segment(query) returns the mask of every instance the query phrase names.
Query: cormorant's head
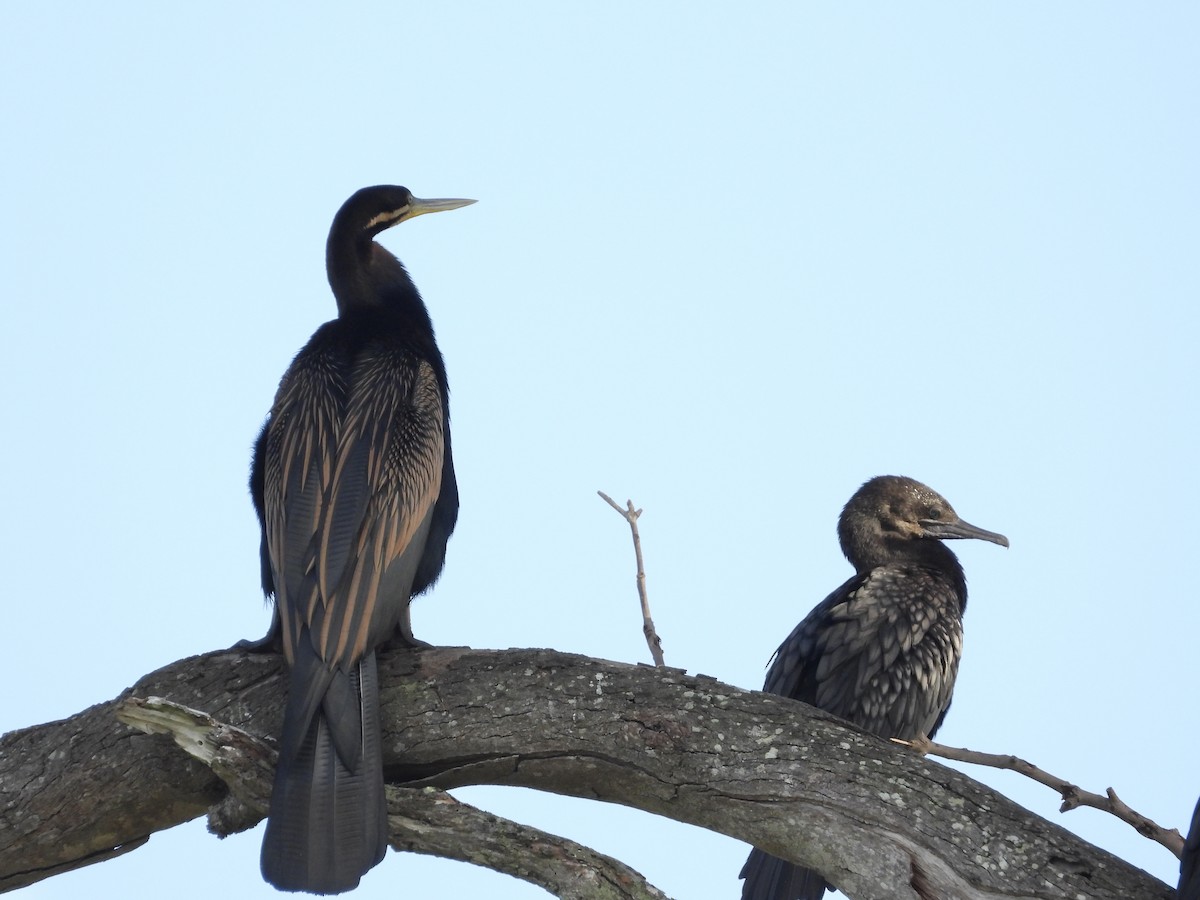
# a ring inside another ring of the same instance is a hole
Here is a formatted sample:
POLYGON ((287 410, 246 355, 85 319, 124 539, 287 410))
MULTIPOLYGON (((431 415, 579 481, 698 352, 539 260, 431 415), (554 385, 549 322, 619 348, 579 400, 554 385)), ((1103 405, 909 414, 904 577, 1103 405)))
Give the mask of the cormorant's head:
POLYGON ((901 476, 878 476, 866 482, 847 503, 839 520, 838 531, 843 553, 859 569, 876 566, 906 555, 906 543, 913 550, 912 542, 937 541, 952 539, 982 539, 1008 548, 1009 542, 1005 536, 975 526, 961 519, 947 500, 935 491, 913 479, 901 476))

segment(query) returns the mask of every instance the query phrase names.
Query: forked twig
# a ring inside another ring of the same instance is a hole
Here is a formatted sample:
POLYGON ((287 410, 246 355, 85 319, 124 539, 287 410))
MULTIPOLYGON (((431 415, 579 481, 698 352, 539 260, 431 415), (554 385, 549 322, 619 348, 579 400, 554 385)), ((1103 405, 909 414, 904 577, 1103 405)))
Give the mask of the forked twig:
POLYGON ((1076 785, 1049 773, 1024 759, 1009 754, 994 754, 943 745, 924 739, 909 741, 893 739, 918 751, 943 758, 1017 772, 1058 792, 1062 796, 1061 813, 1085 806, 1107 812, 1130 825, 1140 834, 1161 844, 1178 857, 1182 856, 1184 840, 1178 829, 1166 829, 1124 803, 1110 786, 1104 796, 1084 790, 1076 785))
POLYGON ((643 560, 637 521, 643 511, 635 508, 631 500, 627 500, 627 505, 624 509, 602 491, 597 491, 598 495, 623 517, 630 525, 635 552, 637 569, 636 581, 643 617, 643 631, 655 665, 660 667, 665 665, 661 640, 655 629, 649 606, 643 560))

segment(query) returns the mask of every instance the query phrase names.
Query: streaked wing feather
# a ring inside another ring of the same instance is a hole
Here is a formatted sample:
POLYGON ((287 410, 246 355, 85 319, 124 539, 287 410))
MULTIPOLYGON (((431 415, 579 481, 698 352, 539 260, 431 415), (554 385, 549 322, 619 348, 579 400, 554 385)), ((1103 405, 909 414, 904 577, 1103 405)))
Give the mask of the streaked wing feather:
POLYGON ((441 393, 431 366, 382 353, 359 360, 338 444, 337 457, 327 501, 318 527, 319 543, 317 555, 321 597, 327 598, 312 623, 319 654, 331 664, 349 665, 386 637, 409 600, 412 572, 403 585, 388 577, 394 565, 415 571, 415 561, 408 563, 409 550, 419 558, 429 517, 440 488, 444 443, 441 393), (386 578, 390 589, 381 589, 386 578))
POLYGON ((345 395, 345 373, 331 354, 302 354, 285 375, 276 397, 268 427, 264 499, 270 555, 283 634, 283 649, 290 665, 294 659, 294 650, 305 623, 311 623, 319 598, 314 569, 314 541, 332 474, 340 411, 345 395))
POLYGON ((281 384, 268 426, 264 502, 284 650, 291 666, 304 660, 303 701, 290 710, 289 732, 300 742, 325 697, 328 727, 347 767, 356 765, 362 723, 347 692, 354 666, 391 632, 404 613, 440 486, 444 433, 441 395, 433 368, 401 352, 379 350, 360 354, 352 369, 336 352, 302 352, 281 384))

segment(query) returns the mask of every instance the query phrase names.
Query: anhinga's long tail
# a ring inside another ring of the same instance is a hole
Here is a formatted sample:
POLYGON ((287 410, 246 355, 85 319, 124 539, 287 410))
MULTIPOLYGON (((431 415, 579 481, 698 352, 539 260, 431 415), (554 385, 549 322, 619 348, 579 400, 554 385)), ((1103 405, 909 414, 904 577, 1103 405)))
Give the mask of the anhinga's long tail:
POLYGON ((261 866, 264 879, 281 890, 335 895, 355 888, 363 874, 381 861, 386 851, 388 833, 382 767, 378 682, 375 653, 371 652, 349 673, 330 669, 311 652, 297 656, 293 667, 268 822, 262 849, 261 866))

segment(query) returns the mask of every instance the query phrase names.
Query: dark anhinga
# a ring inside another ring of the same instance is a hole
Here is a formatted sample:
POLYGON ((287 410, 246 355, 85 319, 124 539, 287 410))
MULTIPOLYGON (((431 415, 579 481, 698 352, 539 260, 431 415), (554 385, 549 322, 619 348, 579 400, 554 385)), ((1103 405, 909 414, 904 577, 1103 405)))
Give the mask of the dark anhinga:
POLYGON ((1178 900, 1200 900, 1200 800, 1196 805, 1188 834, 1186 839, 1180 868, 1181 872, 1178 887, 1178 900))
POLYGON ((400 261, 372 239, 385 229, 418 215, 461 207, 474 200, 419 200, 404 187, 378 186, 358 190, 337 212, 328 237, 326 265, 339 316, 320 327, 284 374, 267 421, 255 444, 250 486, 262 528, 263 589, 275 598, 277 614, 270 634, 259 645, 280 644, 290 668, 289 692, 261 864, 265 880, 283 890, 331 894, 350 890, 385 855, 387 836, 375 653, 382 644, 416 646, 409 621, 409 600, 437 580, 457 517, 458 495, 452 461, 446 372, 426 307, 400 261))
MULTIPOLYGON (((962 647, 962 617, 967 597, 966 579, 958 560, 942 540, 976 538, 1008 546, 1007 538, 963 522, 943 496, 911 478, 881 475, 866 482, 846 504, 838 523, 839 544, 857 573, 812 610, 779 647, 770 666, 763 690, 814 705, 879 735, 910 740, 935 734, 949 707, 962 647)), ((802 869, 754 848, 742 870, 744 900, 819 900, 829 886, 817 872, 802 869)))

